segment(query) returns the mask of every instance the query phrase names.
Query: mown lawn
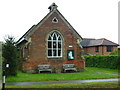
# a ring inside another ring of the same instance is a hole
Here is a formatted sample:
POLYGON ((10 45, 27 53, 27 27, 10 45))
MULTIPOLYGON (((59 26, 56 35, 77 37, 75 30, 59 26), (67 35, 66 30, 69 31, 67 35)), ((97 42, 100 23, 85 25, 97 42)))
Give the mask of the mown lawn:
MULTIPOLYGON (((19 71, 18 76, 14 77, 7 77, 6 82, 18 82, 33 81, 54 81, 69 80, 78 80, 93 79, 101 79, 114 78, 118 78, 117 73, 118 75, 118 70, 110 69, 100 68, 90 67, 86 67, 86 71, 85 72, 71 73, 44 73, 38 74, 24 73, 20 72, 19 71), (112 75, 112 74, 116 74, 117 75, 112 75), (109 73, 111 74, 108 74, 109 73)), ((120 79, 120 76, 119 77, 120 79)))
POLYGON ((119 84, 120 82, 118 84, 118 81, 108 81, 110 82, 107 81, 105 82, 97 82, 83 83, 71 83, 57 84, 49 84, 35 85, 20 85, 6 86, 6 88, 120 88, 119 84))

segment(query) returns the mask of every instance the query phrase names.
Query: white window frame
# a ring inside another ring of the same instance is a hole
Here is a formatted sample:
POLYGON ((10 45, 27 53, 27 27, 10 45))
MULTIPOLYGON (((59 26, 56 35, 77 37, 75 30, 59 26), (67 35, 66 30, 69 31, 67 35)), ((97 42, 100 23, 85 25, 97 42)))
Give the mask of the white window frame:
POLYGON ((50 58, 58 58, 62 57, 62 39, 60 34, 55 31, 56 32, 53 32, 48 36, 47 41, 47 57, 50 58), (48 54, 48 50, 52 50, 52 55, 50 57, 48 54), (51 47, 52 46, 51 48, 48 48, 48 42, 51 42, 52 43, 51 47), (56 42, 56 48, 53 48, 53 41, 54 42, 56 42), (61 48, 58 47, 58 43, 61 42, 61 48), (61 51, 60 56, 58 56, 58 50, 60 50, 61 51), (53 40, 54 34, 56 36, 56 40, 53 40), (54 50, 56 50, 56 56, 54 56, 54 50), (49 40, 49 37, 51 37, 51 40, 49 40), (61 38, 60 39, 60 40, 57 39, 61 38))

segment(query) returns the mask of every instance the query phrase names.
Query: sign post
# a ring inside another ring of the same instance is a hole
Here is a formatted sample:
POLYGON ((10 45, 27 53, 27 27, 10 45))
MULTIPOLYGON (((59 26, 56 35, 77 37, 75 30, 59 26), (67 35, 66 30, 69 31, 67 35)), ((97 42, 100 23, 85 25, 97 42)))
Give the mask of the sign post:
MULTIPOLYGON (((5 90, 5 68, 3 71, 3 75, 2 86, 2 90, 5 90)), ((9 64, 6 64, 6 68, 10 67, 9 66, 9 64)))

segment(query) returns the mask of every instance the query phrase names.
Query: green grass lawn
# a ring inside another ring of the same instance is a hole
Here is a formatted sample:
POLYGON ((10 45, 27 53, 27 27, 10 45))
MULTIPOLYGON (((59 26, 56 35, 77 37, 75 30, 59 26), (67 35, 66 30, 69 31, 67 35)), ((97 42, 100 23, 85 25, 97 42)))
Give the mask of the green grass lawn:
POLYGON ((92 71, 93 69, 93 72, 98 72, 102 73, 106 74, 104 73, 109 74, 107 73, 113 74, 120 74, 120 73, 117 73, 120 71, 116 69, 111 69, 103 68, 91 67, 86 67, 86 70, 88 70, 92 71))
POLYGON ((105 82, 97 82, 83 83, 71 83, 57 84, 49 84, 35 85, 20 85, 6 86, 6 88, 120 88, 119 84, 120 82, 118 84, 118 81, 108 81, 110 82, 107 81, 105 82))
MULTIPOLYGON (((118 78, 117 73, 118 75, 118 70, 110 69, 100 68, 90 67, 86 67, 86 71, 85 72, 71 73, 48 73, 44 74, 46 73, 41 74, 43 73, 39 74, 23 73, 19 72, 18 75, 19 76, 12 77, 8 77, 6 80, 6 82, 18 82, 33 81, 53 81, 68 80, 77 80, 92 79, 101 79, 114 78, 118 78), (110 75, 112 74, 117 74, 115 75, 110 75), (111 74, 106 74, 106 73, 110 73, 111 74)), ((120 79, 120 76, 119 77, 120 79)))

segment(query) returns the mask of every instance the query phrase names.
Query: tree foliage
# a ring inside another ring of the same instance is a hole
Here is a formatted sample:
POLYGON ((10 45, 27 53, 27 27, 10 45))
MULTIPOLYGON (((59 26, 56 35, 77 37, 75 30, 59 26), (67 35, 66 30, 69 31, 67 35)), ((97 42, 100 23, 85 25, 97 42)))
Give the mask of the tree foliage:
POLYGON ((15 39, 13 36, 9 36, 5 39, 5 43, 3 43, 3 54, 2 52, 3 56, 3 66, 5 70, 7 76, 16 76, 17 74, 17 57, 18 53, 17 55, 17 49, 15 39), (4 67, 6 66, 4 65, 9 64, 9 68, 4 67))

